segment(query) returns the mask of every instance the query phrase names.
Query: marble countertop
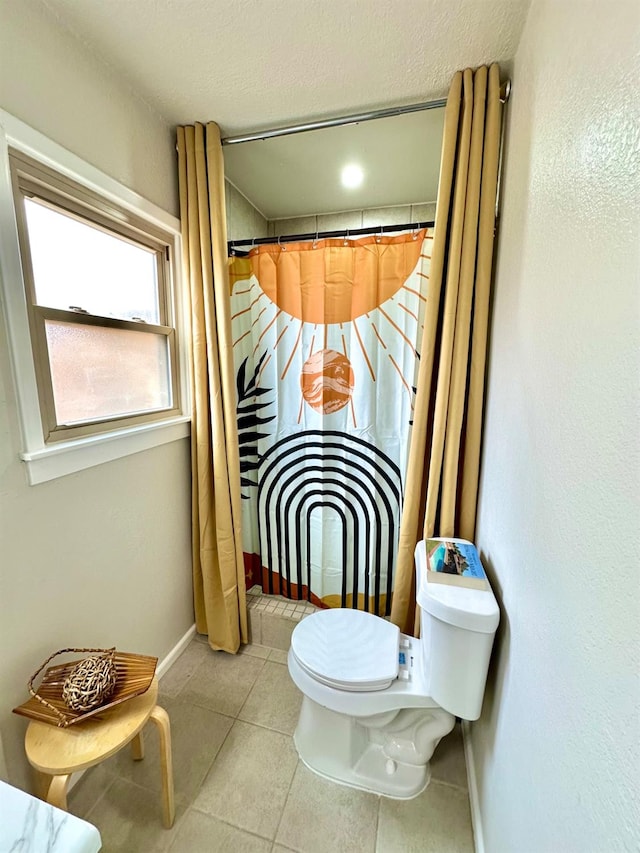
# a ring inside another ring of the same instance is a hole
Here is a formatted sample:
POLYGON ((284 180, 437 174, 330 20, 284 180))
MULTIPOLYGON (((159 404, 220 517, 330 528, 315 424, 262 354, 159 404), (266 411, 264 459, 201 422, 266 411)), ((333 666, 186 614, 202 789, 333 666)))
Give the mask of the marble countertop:
POLYGON ((97 853, 101 848, 101 837, 96 827, 87 822, 54 807, 20 790, 0 781, 0 853, 97 853))

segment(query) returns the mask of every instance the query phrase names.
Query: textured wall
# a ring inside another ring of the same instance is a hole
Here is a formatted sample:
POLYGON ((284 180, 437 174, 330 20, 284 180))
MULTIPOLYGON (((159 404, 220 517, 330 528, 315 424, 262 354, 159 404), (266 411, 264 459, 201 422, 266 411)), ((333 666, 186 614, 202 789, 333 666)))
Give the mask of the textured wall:
MULTIPOLYGON (((21 449, 14 388, 9 363, 4 318, 0 315, 0 697, 0 730, 10 781, 25 787, 29 784, 23 746, 25 721, 9 712, 27 698, 26 680, 50 653, 65 646, 116 646, 123 649, 164 657, 193 623, 190 557, 189 441, 182 440, 30 488, 18 455, 21 449)), ((27 1, 2 5, 0 35, 0 105, 133 189, 168 208, 173 208, 174 152, 170 130, 124 88, 76 42, 27 1)))
POLYGON ((486 853, 605 853, 640 849, 638 700, 639 614, 638 303, 638 243, 637 4, 623 0, 611 3, 534 0, 515 62, 509 117, 502 219, 500 230, 477 541, 503 605, 503 618, 482 719, 471 727, 486 853))
POLYGON ((57 19, 38 0, 0 0, 0 107, 175 215, 178 213, 177 172, 173 128, 133 92, 120 74, 97 59, 95 52, 59 26, 57 19))

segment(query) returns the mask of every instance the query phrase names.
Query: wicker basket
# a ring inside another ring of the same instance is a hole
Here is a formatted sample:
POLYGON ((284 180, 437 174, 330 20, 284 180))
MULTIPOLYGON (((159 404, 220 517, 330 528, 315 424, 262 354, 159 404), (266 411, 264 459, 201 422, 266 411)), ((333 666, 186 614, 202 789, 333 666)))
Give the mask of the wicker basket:
POLYGON ((117 677, 114 661, 115 647, 102 653, 85 658, 75 665, 65 680, 62 691, 62 698, 70 709, 78 711, 88 711, 105 703, 111 695, 115 687, 117 677))
POLYGON ((44 662, 28 682, 28 688, 32 698, 12 710, 16 713, 43 722, 61 727, 67 727, 94 715, 102 713, 111 707, 143 693, 148 689, 153 679, 158 658, 108 649, 67 648, 57 651, 44 662), (103 694, 98 704, 88 709, 82 707, 82 701, 77 708, 70 708, 64 698, 64 689, 77 667, 85 662, 86 658, 69 662, 48 668, 44 674, 41 684, 36 691, 33 684, 40 672, 57 656, 70 653, 92 653, 99 659, 110 658, 115 669, 115 684, 110 695, 103 694))

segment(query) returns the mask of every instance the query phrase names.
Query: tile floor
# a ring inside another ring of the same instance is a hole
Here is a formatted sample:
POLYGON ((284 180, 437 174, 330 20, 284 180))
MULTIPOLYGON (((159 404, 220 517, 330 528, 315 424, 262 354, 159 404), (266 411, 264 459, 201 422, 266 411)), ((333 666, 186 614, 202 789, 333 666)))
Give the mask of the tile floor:
POLYGON ((264 595, 260 587, 256 586, 247 591, 247 604, 250 634, 253 643, 285 651, 289 649, 291 634, 297 623, 306 616, 316 611, 316 607, 310 603, 303 601, 292 601, 280 596, 274 596, 264 595))
POLYGON ((177 819, 171 831, 162 828, 158 744, 152 726, 145 730, 146 753, 143 761, 134 763, 127 749, 86 773, 68 797, 70 811, 93 822, 101 831, 104 853, 245 853, 356 853, 474 853, 461 733, 458 728, 439 745, 432 762, 432 782, 424 793, 412 801, 395 801, 330 783, 314 775, 298 760, 292 737, 300 704, 300 694, 289 678, 284 651, 257 644, 246 646, 238 656, 211 651, 201 637, 192 642, 160 682, 160 701, 171 717, 177 819))

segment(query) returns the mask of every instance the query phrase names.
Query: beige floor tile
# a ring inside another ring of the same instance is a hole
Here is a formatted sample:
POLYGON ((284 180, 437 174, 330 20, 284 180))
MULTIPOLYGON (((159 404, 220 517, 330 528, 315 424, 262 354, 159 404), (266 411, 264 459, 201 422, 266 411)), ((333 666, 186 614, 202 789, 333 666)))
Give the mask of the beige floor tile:
MULTIPOLYGON (((292 740, 287 734, 297 722, 299 696, 288 675, 285 650, 263 646, 246 647, 243 654, 235 656, 212 652, 204 641, 194 640, 160 683, 179 698, 164 693, 159 701, 169 712, 172 728, 174 771, 178 809, 176 825, 170 832, 162 827, 159 760, 156 730, 150 725, 145 732, 146 753, 143 762, 133 762, 129 748, 87 772, 69 796, 70 811, 95 823, 102 833, 104 853, 153 853, 171 848, 172 853, 189 853, 225 851, 255 853, 312 853, 329 851, 339 853, 374 849, 378 798, 321 779, 298 763, 292 740), (239 722, 231 719, 241 706, 239 722), (198 805, 186 812, 190 800, 198 805)), ((473 847, 460 726, 440 743, 432 761, 432 783, 424 794, 410 802, 380 799, 376 853, 472 853, 473 847)))
POLYGON ((264 726, 286 734, 292 734, 297 724, 302 699, 302 695, 290 678, 287 667, 269 660, 265 664, 238 716, 242 720, 264 726))
POLYGON ((215 818, 195 810, 191 809, 181 823, 170 849, 174 853, 270 853, 271 847, 271 842, 224 823, 215 818))
POLYGON ((262 635, 261 624, 262 612, 255 607, 248 610, 248 626, 250 643, 255 644, 260 644, 262 641, 262 635))
POLYGON ((235 717, 246 699, 260 671, 264 665, 264 660, 246 655, 233 655, 222 652, 210 652, 193 674, 180 694, 180 700, 202 706, 226 715, 235 717))
MULTIPOLYGON (((176 794, 191 802, 197 794, 201 784, 233 723, 233 719, 202 707, 175 700, 164 699, 163 705, 169 714, 171 727, 174 786, 176 794)), ((132 760, 130 748, 125 748, 104 764, 121 777, 155 791, 161 791, 161 777, 158 735, 154 725, 148 723, 144 730, 145 758, 140 761, 132 760)))
POLYGON ((101 834, 103 846, 100 853, 156 853, 167 850, 174 837, 181 818, 185 811, 185 804, 181 799, 176 799, 176 820, 172 829, 165 829, 162 822, 162 807, 160 795, 122 779, 116 779, 96 805, 87 816, 87 820, 96 825, 101 834))
POLYGON ((211 651, 208 645, 197 640, 193 640, 178 659, 159 681, 159 697, 165 696, 176 697, 180 692, 198 667, 211 651))
POLYGON ((376 823, 379 797, 324 780, 299 763, 287 800, 275 841, 302 853, 325 853, 329 851, 373 853, 376 839, 376 823))
POLYGON ((381 798, 376 853, 473 853, 474 848, 467 792, 455 787, 432 781, 424 793, 412 800, 404 801, 381 798))
POLYGON ((431 760, 431 771, 432 779, 449 783, 467 789, 467 777, 461 726, 458 722, 453 731, 442 739, 437 747, 431 760))
POLYGON ((78 781, 68 796, 68 802, 69 812, 83 819, 116 778, 114 772, 107 767, 108 761, 102 763, 86 771, 78 781))
POLYGON ((241 646, 239 650, 239 654, 245 654, 254 657, 265 659, 269 658, 271 650, 269 647, 253 643, 249 643, 241 646))
POLYGON ((297 762, 297 755, 291 738, 282 734, 242 722, 236 721, 203 784, 200 794, 194 804, 196 808, 229 823, 270 839, 274 837, 297 762))
POLYGON ((262 644, 271 648, 288 651, 291 641, 291 635, 297 623, 294 620, 268 612, 262 613, 261 640, 262 644))

